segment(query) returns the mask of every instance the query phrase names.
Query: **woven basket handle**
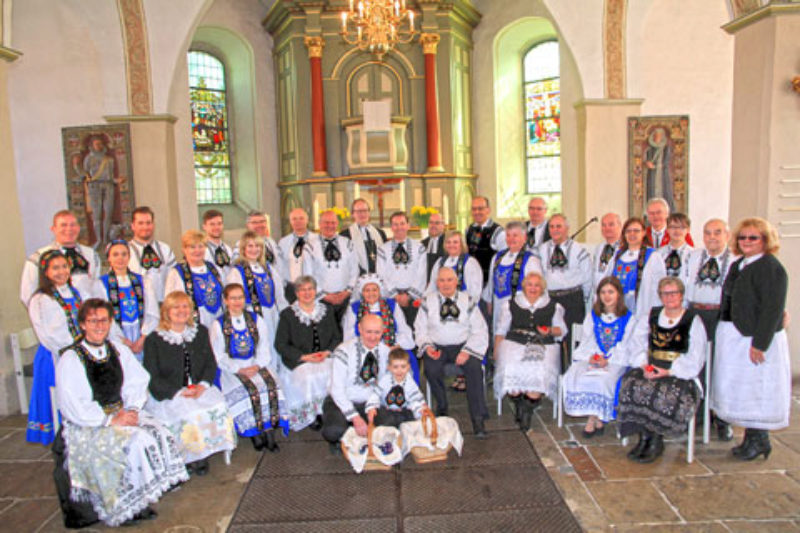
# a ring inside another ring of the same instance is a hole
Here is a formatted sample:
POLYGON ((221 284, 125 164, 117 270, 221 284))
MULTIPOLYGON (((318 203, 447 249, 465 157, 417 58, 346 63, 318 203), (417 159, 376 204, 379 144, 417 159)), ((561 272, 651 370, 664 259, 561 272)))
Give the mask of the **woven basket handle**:
POLYGON ((372 445, 373 439, 373 432, 375 428, 374 424, 369 421, 367 429, 367 458, 376 459, 373 449, 372 445))
POLYGON ((423 433, 425 436, 430 438, 431 443, 435 448, 438 436, 438 431, 435 417, 430 409, 424 409, 422 412, 421 419, 420 419, 422 427, 423 433), (431 429, 428 432, 428 422, 430 422, 431 429))

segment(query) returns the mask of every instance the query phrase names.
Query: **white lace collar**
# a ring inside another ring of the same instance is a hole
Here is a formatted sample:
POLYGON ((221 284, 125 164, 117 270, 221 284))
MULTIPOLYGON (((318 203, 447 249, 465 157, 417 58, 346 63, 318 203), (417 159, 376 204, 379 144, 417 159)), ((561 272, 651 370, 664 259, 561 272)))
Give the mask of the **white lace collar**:
POLYGON ((301 324, 308 326, 314 323, 318 323, 325 316, 327 309, 325 305, 319 301, 316 301, 312 312, 308 313, 301 308, 298 301, 296 301, 290 306, 293 312, 301 324))
POLYGON ((522 291, 521 291, 516 294, 515 299, 515 303, 521 308, 533 311, 534 310, 545 307, 550 301, 549 295, 543 293, 534 303, 530 303, 522 291))
POLYGON ((195 337, 198 330, 197 326, 186 326, 184 330, 180 333, 173 330, 166 330, 159 328, 156 331, 159 336, 166 342, 173 345, 179 345, 183 343, 190 343, 195 337))

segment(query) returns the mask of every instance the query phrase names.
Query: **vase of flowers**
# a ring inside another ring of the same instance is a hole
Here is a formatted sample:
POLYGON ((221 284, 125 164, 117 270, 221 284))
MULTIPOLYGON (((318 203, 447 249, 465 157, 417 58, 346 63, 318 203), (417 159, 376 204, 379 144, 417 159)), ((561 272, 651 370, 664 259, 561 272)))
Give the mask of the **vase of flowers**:
POLYGON ((430 216, 439 212, 436 208, 423 206, 413 206, 411 209, 411 214, 412 222, 420 228, 427 230, 429 223, 430 216))
POLYGON ((330 210, 334 212, 338 219, 340 226, 350 221, 351 215, 347 207, 332 207, 330 210))

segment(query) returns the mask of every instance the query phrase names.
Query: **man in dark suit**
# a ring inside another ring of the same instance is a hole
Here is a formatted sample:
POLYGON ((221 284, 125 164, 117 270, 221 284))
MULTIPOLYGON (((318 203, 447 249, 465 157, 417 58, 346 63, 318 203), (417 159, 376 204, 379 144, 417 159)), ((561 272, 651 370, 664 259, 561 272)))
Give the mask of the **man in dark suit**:
POLYGON ((437 260, 445 255, 444 248, 444 222, 440 213, 430 215, 428 227, 429 235, 420 242, 425 247, 427 259, 427 276, 426 280, 429 284, 433 266, 437 260))

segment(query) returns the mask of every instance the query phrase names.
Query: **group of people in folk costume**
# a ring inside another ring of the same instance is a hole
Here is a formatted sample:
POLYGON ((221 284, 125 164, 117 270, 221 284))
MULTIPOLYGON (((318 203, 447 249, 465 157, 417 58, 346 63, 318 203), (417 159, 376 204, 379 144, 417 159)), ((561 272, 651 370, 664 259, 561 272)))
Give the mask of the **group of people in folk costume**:
POLYGON ((665 200, 651 199, 645 221, 609 213, 600 219, 603 241, 591 250, 571 239, 569 218, 558 213, 548 217, 546 201, 534 197, 528 205, 529 221, 493 222, 488 198, 474 197, 471 208, 472 222, 464 233, 446 230, 440 214, 431 215, 428 236, 420 242, 408 236, 410 219, 401 211, 390 216, 391 237, 370 223, 370 206, 361 198, 352 203, 353 224, 339 232, 339 220, 332 210, 319 215, 319 234, 309 230, 307 212, 298 208, 289 213, 291 232, 277 242, 271 238, 264 213, 250 212, 245 233, 232 249, 223 241, 224 223, 220 211, 206 211, 201 230, 184 232, 180 262, 166 243, 154 239, 156 214, 144 205, 133 212, 131 241, 113 240, 106 249, 107 272, 95 250, 77 242, 81 227, 71 211, 58 211, 52 221, 53 242, 31 254, 24 266, 20 294, 41 343, 36 355, 27 439, 53 445, 57 467, 55 476, 66 524, 74 526, 101 520, 110 525, 156 516, 148 505, 190 474, 205 475, 210 454, 234 450, 238 436, 250 438, 256 449, 278 451, 277 431, 320 430, 335 452, 348 426, 364 436, 369 422, 396 425, 429 409, 417 388, 423 373, 431 388, 436 416, 449 413, 444 376, 452 365, 459 371, 452 388, 465 391, 475 438, 486 438, 486 384, 490 375, 497 400, 509 396, 519 428, 529 430, 533 412, 544 396, 556 396, 559 376, 564 375, 564 410, 571 416, 588 417, 582 434, 590 439, 616 418, 623 434, 640 436, 627 456, 638 462, 653 462, 662 453, 664 436, 683 432, 703 398, 709 399, 720 439, 732 439, 731 423, 745 427, 745 438, 732 452, 746 461, 771 452, 768 431, 788 426, 791 372, 784 324, 787 275, 776 256, 779 246, 776 231, 762 218, 745 218, 731 234, 725 221, 713 218, 703 225, 703 248, 693 248, 688 216, 670 212, 665 200), (709 340, 714 346, 712 391, 704 391, 698 381, 709 340), (50 390, 53 386, 63 424, 55 435, 50 390), (570 339, 575 325, 582 324, 580 338, 570 339))

